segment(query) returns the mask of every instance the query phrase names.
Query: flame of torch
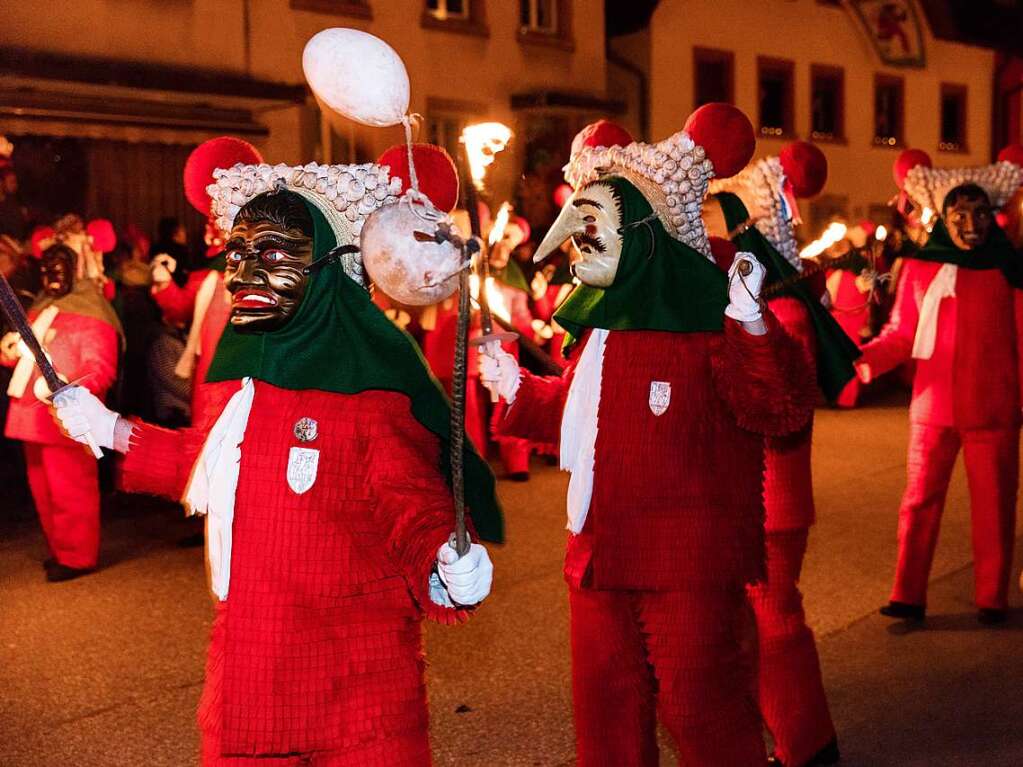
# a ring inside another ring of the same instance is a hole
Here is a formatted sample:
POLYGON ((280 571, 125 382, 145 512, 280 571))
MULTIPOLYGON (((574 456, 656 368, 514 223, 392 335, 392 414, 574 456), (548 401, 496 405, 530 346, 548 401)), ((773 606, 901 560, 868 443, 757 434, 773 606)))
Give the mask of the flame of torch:
POLYGON ((512 130, 500 122, 486 122, 466 126, 461 133, 461 140, 465 147, 466 153, 470 167, 470 174, 474 184, 478 189, 482 189, 487 167, 494 161, 495 155, 506 147, 512 136, 512 130))
POLYGON ((803 259, 813 258, 821 254, 830 247, 844 238, 847 232, 847 225, 837 221, 829 224, 820 237, 803 248, 800 252, 799 256, 803 259))
POLYGON ((491 248, 501 241, 510 218, 511 205, 506 201, 501 204, 493 224, 488 239, 488 243, 491 248))

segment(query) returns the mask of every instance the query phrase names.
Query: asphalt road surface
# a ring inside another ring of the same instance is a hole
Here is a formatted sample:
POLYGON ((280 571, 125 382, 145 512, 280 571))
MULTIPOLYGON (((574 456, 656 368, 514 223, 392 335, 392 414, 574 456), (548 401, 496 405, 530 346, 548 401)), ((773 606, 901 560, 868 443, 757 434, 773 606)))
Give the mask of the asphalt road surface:
MULTIPOLYGON (((918 630, 877 616, 877 608, 886 601, 895 557, 896 510, 902 488, 907 425, 904 399, 894 397, 853 412, 818 411, 814 459, 818 522, 813 531, 803 581, 808 615, 819 639, 824 673, 846 766, 1023 765, 1023 616, 1020 594, 1013 588, 1014 609, 1007 626, 983 629, 974 618, 966 482, 960 465, 951 489, 932 577, 928 622, 918 630)), ((202 683, 204 652, 211 616, 200 549, 178 549, 175 542, 193 529, 176 508, 136 497, 111 496, 104 509, 102 571, 66 584, 45 584, 40 565, 46 550, 31 512, 9 492, 0 503, 0 759, 2 767, 178 767, 195 763, 198 744, 194 713, 202 683)), ((567 597, 561 574, 566 476, 537 460, 529 484, 500 483, 509 532, 507 545, 492 551, 496 572, 495 592, 470 623, 457 627, 428 626, 426 640, 434 754, 437 765, 571 765, 574 760, 569 672, 567 597)), ((666 741, 662 764, 677 764, 666 741)), ((1023 560, 1023 547, 1017 545, 1017 568, 1023 560)))

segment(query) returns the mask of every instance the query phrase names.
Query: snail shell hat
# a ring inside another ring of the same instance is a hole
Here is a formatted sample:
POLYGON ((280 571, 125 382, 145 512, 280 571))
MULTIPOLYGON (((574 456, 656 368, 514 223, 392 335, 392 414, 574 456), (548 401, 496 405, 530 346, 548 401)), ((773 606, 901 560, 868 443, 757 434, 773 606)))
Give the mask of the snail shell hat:
POLYGON ((828 170, 826 158, 819 148, 805 141, 797 141, 786 145, 778 155, 756 160, 736 175, 727 179, 714 179, 709 185, 709 194, 729 192, 739 197, 751 215, 756 211, 754 224, 758 230, 785 259, 800 271, 803 263, 799 257, 793 224, 798 222, 798 211, 794 198, 810 198, 820 193, 826 183, 828 170))
POLYGON ((1000 151, 997 162, 988 165, 968 167, 932 168, 929 156, 921 150, 915 149, 906 150, 897 158, 893 168, 893 176, 903 192, 920 208, 928 208, 936 214, 941 212, 945 198, 951 190, 961 185, 971 183, 977 185, 985 191, 993 207, 999 209, 1013 196, 1023 183, 1023 147, 1012 145, 1000 151))
POLYGON ((751 159, 755 146, 753 129, 747 117, 732 105, 712 102, 701 107, 690 116, 682 130, 655 144, 634 141, 624 145, 601 145, 599 141, 623 141, 629 134, 605 127, 600 131, 589 125, 573 142, 573 155, 565 169, 565 180, 576 188, 606 176, 619 175, 638 188, 651 205, 665 229, 674 237, 711 259, 710 246, 701 216, 702 204, 710 179, 728 177, 740 171, 751 159))

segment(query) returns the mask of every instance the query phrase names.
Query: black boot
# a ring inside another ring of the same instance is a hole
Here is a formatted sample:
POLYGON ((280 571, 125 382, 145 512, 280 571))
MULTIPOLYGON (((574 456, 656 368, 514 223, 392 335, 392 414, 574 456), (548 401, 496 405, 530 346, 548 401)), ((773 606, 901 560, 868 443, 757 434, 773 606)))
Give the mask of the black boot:
POLYGON ((926 610, 925 606, 894 601, 890 601, 888 605, 881 607, 879 613, 887 617, 916 621, 920 621, 924 620, 926 610))
POLYGON ((55 562, 52 566, 47 569, 46 579, 50 582, 60 582, 72 580, 88 574, 94 572, 94 568, 74 568, 55 562))
POLYGON ((977 618, 980 623, 984 625, 997 625, 1006 622, 1008 618, 1008 612, 1006 609, 992 608, 979 608, 977 618))

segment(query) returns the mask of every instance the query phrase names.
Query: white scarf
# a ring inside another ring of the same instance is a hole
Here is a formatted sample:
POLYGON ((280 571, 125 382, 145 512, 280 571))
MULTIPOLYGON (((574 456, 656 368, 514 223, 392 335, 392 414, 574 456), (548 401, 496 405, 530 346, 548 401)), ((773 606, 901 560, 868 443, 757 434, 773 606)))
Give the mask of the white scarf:
POLYGON ((610 331, 603 329, 594 329, 581 353, 565 404, 561 428, 560 449, 560 468, 571 473, 567 497, 568 530, 577 534, 583 529, 592 496, 593 476, 598 413, 600 404, 602 371, 605 344, 610 331))
POLYGON ((239 391, 232 396, 211 430, 193 468, 191 477, 183 499, 188 514, 207 515, 206 540, 212 590, 221 601, 226 600, 229 586, 233 519, 241 456, 241 444, 244 438, 254 395, 254 383, 246 376, 239 391))
POLYGON ((912 352, 912 358, 917 359, 930 359, 933 354, 936 339, 938 315, 942 299, 949 297, 955 297, 955 288, 958 267, 953 264, 945 263, 940 268, 926 290, 921 306, 912 352))

